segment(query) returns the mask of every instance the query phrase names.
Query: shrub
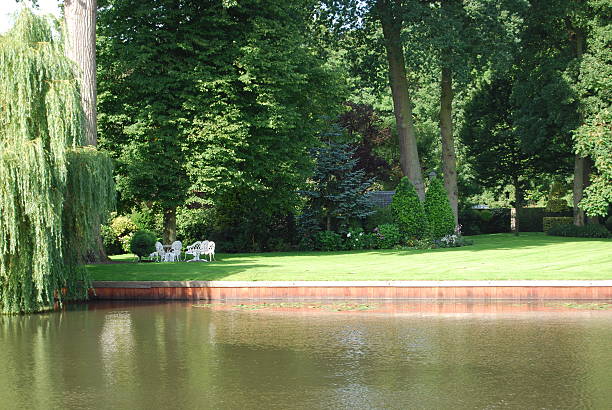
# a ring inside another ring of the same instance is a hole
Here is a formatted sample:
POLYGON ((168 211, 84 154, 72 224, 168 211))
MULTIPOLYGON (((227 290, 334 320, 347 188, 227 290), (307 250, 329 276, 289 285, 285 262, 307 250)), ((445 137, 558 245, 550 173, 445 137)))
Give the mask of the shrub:
POLYGON ((610 216, 606 219, 605 224, 606 228, 610 231, 612 232, 612 216, 610 216))
POLYGON ((382 249, 390 249, 396 246, 401 244, 403 235, 398 226, 394 224, 383 224, 377 228, 375 234, 377 238, 378 242, 378 247, 382 249))
POLYGON ((107 225, 103 225, 101 229, 101 233, 106 251, 108 255, 130 252, 130 244, 132 236, 139 229, 129 216, 123 215, 112 217, 107 225))
POLYGON ((156 239, 155 235, 151 232, 144 230, 139 230, 133 234, 130 244, 130 251, 139 257, 139 259, 150 254, 155 251, 155 247, 156 239))
POLYGON ((316 234, 316 239, 315 248, 324 251, 335 251, 342 250, 343 247, 343 243, 341 235, 335 232, 331 231, 322 231, 316 234))
POLYGON ((120 242, 115 234, 109 225, 101 225, 100 233, 102 237, 104 248, 107 255, 115 255, 119 254, 124 253, 121 242, 120 242))
POLYGON ((346 236, 344 246, 345 249, 349 250, 362 249, 366 249, 366 245, 370 245, 370 241, 366 240, 365 236, 367 236, 361 228, 356 228, 354 229, 350 229, 346 236))
POLYGON ((607 238, 612 237, 612 235, 608 229, 601 225, 597 224, 588 224, 584 226, 578 226, 571 224, 555 224, 547 232, 547 234, 553 236, 576 237, 599 238, 607 238))
POLYGON ((426 193, 424 205, 425 212, 427 217, 429 233, 433 239, 438 239, 454 233, 455 225, 454 216, 448 198, 447 193, 443 185, 442 179, 438 178, 432 178, 428 189, 426 193))
POLYGON ((502 233, 510 231, 510 209, 506 208, 495 208, 488 210, 464 209, 459 212, 459 221, 465 235, 471 235, 495 233, 502 233))
POLYGON ((393 212, 396 224, 399 229, 406 237, 413 238, 421 238, 427 234, 427 221, 423 205, 420 200, 414 187, 407 177, 403 177, 397 187, 390 206, 393 212))
POLYGON ((548 232, 553 226, 560 225, 573 225, 573 218, 571 217, 544 217, 543 220, 543 228, 544 232, 548 232))

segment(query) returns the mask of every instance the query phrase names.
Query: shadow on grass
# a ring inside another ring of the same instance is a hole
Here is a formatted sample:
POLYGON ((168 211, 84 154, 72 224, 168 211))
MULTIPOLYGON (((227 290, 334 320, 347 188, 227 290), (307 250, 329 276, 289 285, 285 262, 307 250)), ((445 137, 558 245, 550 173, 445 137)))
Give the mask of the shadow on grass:
MULTIPOLYGON (((170 263, 143 264, 135 263, 89 265, 88 270, 93 280, 98 281, 154 281, 158 280, 169 281, 189 281, 196 280, 200 281, 213 280, 221 280, 226 277, 258 268, 272 267, 269 265, 253 263, 239 259, 228 258, 223 261, 221 259, 216 263, 188 263, 184 262, 170 263)), ((250 280, 256 281, 257 277, 250 280)))
POLYGON ((467 246, 451 248, 421 249, 375 249, 340 251, 302 251, 255 253, 224 254, 224 258, 243 257, 272 258, 301 256, 348 255, 370 254, 381 255, 395 254, 406 255, 413 255, 429 253, 456 252, 460 252, 467 251, 472 252, 496 250, 511 250, 537 248, 544 246, 568 243, 576 243, 593 242, 608 243, 612 245, 612 239, 596 238, 581 238, 550 236, 540 233, 522 233, 518 236, 511 234, 489 234, 464 237, 474 243, 467 246))
MULTIPOLYGON (((534 264, 534 254, 537 259, 539 249, 546 254, 554 249, 553 253, 560 256, 574 249, 588 249, 593 244, 612 245, 612 240, 602 239, 554 237, 535 233, 530 233, 517 236, 509 234, 497 234, 481 235, 469 238, 475 241, 473 245, 457 248, 445 248, 421 250, 411 249, 385 250, 364 250, 329 252, 285 252, 241 254, 217 254, 217 261, 212 262, 192 263, 180 262, 101 264, 87 266, 93 280, 124 281, 139 281, 172 280, 179 281, 202 280, 223 280, 232 276, 240 276, 240 280, 292 280, 296 275, 303 278, 310 276, 325 280, 320 271, 326 272, 325 275, 366 274, 369 268, 361 268, 362 265, 373 267, 370 262, 379 260, 383 264, 397 266, 398 271, 405 268, 410 264, 410 258, 400 260, 394 257, 424 255, 429 255, 416 263, 422 269, 436 268, 445 271, 449 264, 461 263, 463 256, 442 257, 438 260, 435 256, 444 254, 450 256, 449 252, 461 252, 477 273, 479 264, 489 263, 504 255, 506 251, 521 250, 529 250, 522 254, 511 253, 504 263, 520 263, 523 256, 529 255, 532 260, 520 269, 529 269, 529 264, 534 264), (551 246, 569 244, 558 249, 551 246), (479 251, 484 251, 479 255, 474 257, 479 251), (473 257, 467 257, 468 252, 473 257)), ((605 246, 597 246, 597 254, 605 253, 605 246)), ((428 271, 429 276, 437 276, 428 271)))

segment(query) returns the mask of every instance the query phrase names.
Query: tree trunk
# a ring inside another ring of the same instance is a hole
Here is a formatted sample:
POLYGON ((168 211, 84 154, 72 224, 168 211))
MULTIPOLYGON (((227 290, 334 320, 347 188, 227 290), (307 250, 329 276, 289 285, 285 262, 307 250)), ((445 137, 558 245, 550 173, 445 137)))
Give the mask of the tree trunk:
MULTIPOLYGON (((573 188, 573 207, 574 225, 579 226, 583 226, 585 223, 585 215, 583 210, 579 208, 579 203, 582 199, 585 186, 585 181, 588 181, 589 177, 587 174, 587 159, 576 154, 575 158, 573 188)), ((575 42, 576 58, 581 60, 584 50, 584 37, 581 31, 582 30, 571 28, 575 35, 575 42)), ((583 115, 579 112, 580 123, 583 123, 583 115)))
MULTIPOLYGON (((82 106, 84 111, 85 129, 85 144, 97 146, 97 129, 96 120, 97 116, 96 101, 97 92, 96 75, 96 26, 97 0, 64 0, 64 16, 66 31, 65 54, 68 58, 75 62, 79 71, 78 75, 82 106)), ((100 235, 100 226, 95 224, 94 234, 98 239, 97 247, 90 254, 91 262, 108 260, 100 235)))
POLYGON ((79 75, 80 83, 81 98, 85 116, 85 136, 87 145, 97 145, 96 116, 96 55, 95 51, 96 39, 96 22, 97 0, 64 0, 64 15, 67 35, 65 51, 66 56, 75 62, 80 71, 79 75))
MULTIPOLYGON (((583 186, 583 190, 587 188, 591 184, 590 178, 592 170, 593 161, 590 157, 586 157, 584 160, 583 186)), ((585 223, 592 224, 600 224, 599 216, 595 215, 596 216, 589 216, 585 214, 585 223)))
POLYGON ((412 109, 406 73, 403 49, 400 37, 402 22, 401 17, 393 15, 393 6, 398 7, 399 2, 396 0, 394 5, 388 0, 379 0, 377 4, 379 18, 382 26, 389 69, 389 76, 400 147, 400 164, 403 174, 407 176, 414 186, 420 199, 424 200, 425 192, 424 185, 417 148, 416 137, 412 114, 412 109))
POLYGON ((452 81, 452 73, 451 69, 447 67, 443 67, 441 77, 441 90, 440 111, 439 116, 442 153, 442 163, 443 167, 444 183, 455 220, 455 226, 458 226, 458 194, 456 164, 456 157, 454 145, 452 115, 453 88, 452 81))
POLYGON ((585 222, 584 211, 580 209, 578 204, 581 200, 583 196, 585 173, 585 166, 586 158, 581 157, 577 154, 575 157, 574 173, 573 190, 573 207, 574 225, 579 226, 583 226, 585 222))
POLYGON ((176 240, 177 236, 176 235, 176 208, 171 208, 164 211, 163 223, 164 225, 163 240, 165 244, 170 244, 176 240))
POLYGON ((514 206, 511 210, 511 229, 514 234, 518 237, 520 230, 520 218, 519 220, 520 213, 524 199, 524 194, 519 184, 518 180, 514 180, 515 194, 515 201, 514 206))

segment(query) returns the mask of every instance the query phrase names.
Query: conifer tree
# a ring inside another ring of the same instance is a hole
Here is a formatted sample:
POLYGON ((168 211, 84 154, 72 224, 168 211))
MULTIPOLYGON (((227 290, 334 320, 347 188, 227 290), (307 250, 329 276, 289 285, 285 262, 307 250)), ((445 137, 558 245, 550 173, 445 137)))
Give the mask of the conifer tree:
POLYGON ((84 148, 84 118, 74 64, 64 56, 62 34, 56 21, 36 16, 28 9, 24 7, 10 32, 0 38, 0 185, 0 306, 3 313, 31 312, 52 309, 57 298, 86 298, 88 282, 85 271, 79 264, 95 241, 92 227, 99 223, 113 205, 114 197, 111 162, 108 156, 90 147, 84 148))
POLYGON ((408 177, 403 177, 400 182, 393 197, 391 205, 396 222, 403 234, 409 238, 423 238, 427 233, 427 221, 423 206, 419 198, 416 190, 413 184, 409 181, 408 177))
POLYGON ((332 230, 334 223, 345 229, 351 219, 363 219, 372 213, 372 203, 366 191, 372 185, 372 180, 366 178, 364 170, 357 168, 357 160, 354 156, 354 149, 345 144, 329 143, 324 146, 312 150, 316 165, 309 189, 302 192, 308 201, 307 208, 308 212, 320 217, 324 220, 326 230, 332 230))
POLYGON ((428 222, 429 233, 433 239, 438 239, 453 233, 455 228, 454 218, 451 206, 442 180, 435 177, 431 179, 425 198, 424 207, 428 222))

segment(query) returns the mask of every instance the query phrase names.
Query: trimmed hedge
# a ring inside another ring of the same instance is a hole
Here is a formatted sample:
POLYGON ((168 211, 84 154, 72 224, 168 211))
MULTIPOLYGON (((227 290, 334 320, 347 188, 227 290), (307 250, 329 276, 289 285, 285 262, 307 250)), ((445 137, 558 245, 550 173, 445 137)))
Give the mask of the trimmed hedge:
POLYGON ((547 231, 547 234, 552 236, 575 237, 598 238, 610 238, 612 235, 605 226, 596 224, 589 224, 582 226, 576 226, 572 224, 569 225, 565 224, 556 224, 547 231))
POLYGON ((428 222, 428 231, 433 239, 439 239, 454 232, 455 226, 454 216, 450 204, 446 190, 444 187, 442 179, 438 178, 432 178, 428 189, 425 196, 424 207, 428 222))
POLYGON ((510 210, 506 208, 495 208, 493 209, 480 210, 474 209, 462 209, 459 213, 459 223, 462 227, 462 233, 465 235, 473 235, 495 233, 505 233, 510 232, 510 210))
POLYGON ((521 208, 518 214, 519 224, 519 228, 521 232, 543 232, 543 218, 545 215, 545 209, 540 207, 530 207, 528 208, 521 208))
POLYGON ((544 232, 548 232, 551 228, 557 225, 573 225, 573 218, 571 217, 544 217, 543 220, 543 228, 544 232))
POLYGON ((424 209, 422 204, 413 185, 407 177, 403 177, 398 185, 390 206, 392 209, 396 223, 399 228, 406 237, 411 238, 421 238, 425 236, 427 232, 427 221, 424 209))

